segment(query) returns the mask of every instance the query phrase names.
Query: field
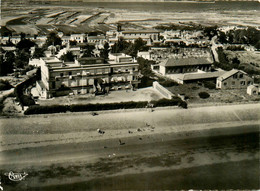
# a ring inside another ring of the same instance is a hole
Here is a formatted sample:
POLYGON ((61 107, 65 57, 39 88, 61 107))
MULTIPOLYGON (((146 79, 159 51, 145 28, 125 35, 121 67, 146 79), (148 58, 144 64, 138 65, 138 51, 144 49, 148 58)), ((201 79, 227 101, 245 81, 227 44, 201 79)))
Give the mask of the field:
POLYGON ((169 90, 173 93, 177 94, 182 94, 186 96, 188 105, 192 104, 207 104, 209 105, 214 104, 218 105, 219 104, 228 103, 232 103, 255 102, 253 101, 258 102, 260 99, 260 95, 250 96, 246 93, 246 89, 241 89, 221 90, 204 88, 202 84, 200 85, 196 83, 192 83, 190 84, 185 84, 177 86, 175 86, 167 88, 169 90), (210 97, 206 99, 202 99, 198 96, 199 92, 206 92, 210 94, 210 97))
MULTIPOLYGON (((186 24, 190 23, 204 25, 242 25, 257 26, 260 24, 258 19, 259 15, 255 7, 247 9, 240 9, 238 14, 237 7, 231 6, 231 9, 226 8, 220 9, 220 5, 210 4, 217 7, 215 9, 208 5, 199 4, 193 4, 185 6, 185 4, 165 4, 152 3, 136 5, 135 3, 125 4, 106 4, 107 7, 100 7, 100 4, 95 5, 95 3, 90 5, 77 3, 72 5, 66 4, 57 6, 47 5, 39 5, 35 4, 27 6, 22 4, 16 5, 12 2, 9 6, 7 1, 3 6, 1 14, 2 18, 2 25, 17 25, 17 23, 26 25, 26 29, 23 30, 27 34, 32 25, 49 25, 52 29, 57 25, 66 25, 67 27, 78 26, 72 30, 69 30, 65 28, 58 28, 65 33, 81 33, 84 31, 79 29, 82 28, 87 29, 86 32, 97 30, 104 32, 114 27, 115 24, 119 22, 126 24, 122 27, 127 28, 127 24, 130 22, 138 28, 152 28, 158 25, 170 23, 180 24, 181 23, 186 24), (101 26, 106 23, 106 27, 101 26)), ((45 31, 40 29, 40 33, 45 33, 45 31)))

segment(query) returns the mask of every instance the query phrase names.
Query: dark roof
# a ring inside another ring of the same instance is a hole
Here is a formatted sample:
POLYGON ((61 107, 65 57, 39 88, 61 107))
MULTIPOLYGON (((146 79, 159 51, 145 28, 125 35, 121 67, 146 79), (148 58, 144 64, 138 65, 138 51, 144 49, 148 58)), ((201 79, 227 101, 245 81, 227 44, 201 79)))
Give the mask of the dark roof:
POLYGON ((78 61, 89 60, 104 60, 104 58, 98 57, 82 57, 78 59, 78 61))
POLYGON ((206 58, 170 58, 168 59, 160 64, 160 65, 168 67, 166 66, 180 66, 197 65, 208 65, 212 63, 213 62, 211 62, 206 58))
POLYGON ((88 36, 88 39, 106 39, 106 37, 104 36, 88 36))
POLYGON ((123 34, 134 33, 134 34, 137 33, 159 33, 159 31, 155 30, 129 30, 127 31, 122 31, 123 34))

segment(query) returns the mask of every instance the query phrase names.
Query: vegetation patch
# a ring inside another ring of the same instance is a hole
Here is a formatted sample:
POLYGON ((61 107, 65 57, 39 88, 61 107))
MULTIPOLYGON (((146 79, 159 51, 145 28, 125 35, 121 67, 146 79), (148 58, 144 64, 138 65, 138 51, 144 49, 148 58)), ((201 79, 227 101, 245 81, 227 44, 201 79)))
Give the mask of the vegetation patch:
POLYGON ((0 91, 12 89, 11 88, 14 86, 10 85, 10 83, 6 80, 0 80, 0 91))
MULTIPOLYGON (((64 113, 68 111, 73 112, 95 111, 106 110, 128 109, 141 108, 145 108, 149 105, 147 101, 136 102, 130 101, 132 102, 109 103, 101 104, 97 104, 73 105, 69 106, 63 105, 41 106, 37 105, 30 106, 24 113, 25 115, 38 114, 59 113, 64 113)), ((183 101, 178 97, 174 97, 170 100, 166 99, 161 99, 157 101, 152 101, 151 103, 154 107, 173 106, 178 106, 183 108, 187 108, 187 103, 183 101)))
POLYGON ((199 95, 200 98, 205 99, 209 98, 210 96, 211 95, 206 92, 200 92, 199 95))

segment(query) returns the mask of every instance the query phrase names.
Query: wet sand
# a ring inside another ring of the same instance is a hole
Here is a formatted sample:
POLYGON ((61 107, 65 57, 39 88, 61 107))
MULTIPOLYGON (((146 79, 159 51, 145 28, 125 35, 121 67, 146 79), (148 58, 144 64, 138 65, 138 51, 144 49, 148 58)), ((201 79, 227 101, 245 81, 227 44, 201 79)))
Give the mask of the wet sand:
MULTIPOLYGON (((153 113, 148 110, 135 111, 99 112, 99 116, 92 116, 88 113, 66 114, 32 116, 23 118, 0 119, 1 141, 0 164, 1 174, 10 171, 24 171, 29 174, 25 181, 19 184, 20 188, 26 190, 38 187, 54 189, 54 185, 74 184, 87 185, 97 182, 99 178, 106 182, 110 182, 110 177, 119 177, 112 180, 115 181, 129 175, 126 179, 130 181, 132 174, 141 174, 135 177, 142 177, 142 173, 152 173, 157 172, 163 175, 165 170, 171 170, 173 174, 177 170, 191 169, 197 167, 203 167, 213 165, 224 164, 230 162, 230 172, 237 163, 249 160, 254 161, 259 159, 259 104, 246 104, 242 105, 231 105, 185 109, 172 108, 156 109, 153 113), (105 134, 98 134, 97 128, 104 130, 105 134)), ((247 164, 242 169, 252 177, 250 184, 256 185, 254 177, 256 172, 251 172, 252 168, 246 168, 247 164)), ((112 189, 118 187, 110 187, 104 183, 103 189, 107 187, 112 189)), ((10 190, 18 188, 11 184, 10 190)), ((197 176, 192 170, 190 176, 197 176)), ((128 188, 127 183, 120 188, 128 188)), ((136 181, 136 186, 142 183, 136 181)), ((235 176, 232 181, 239 178, 235 176)))

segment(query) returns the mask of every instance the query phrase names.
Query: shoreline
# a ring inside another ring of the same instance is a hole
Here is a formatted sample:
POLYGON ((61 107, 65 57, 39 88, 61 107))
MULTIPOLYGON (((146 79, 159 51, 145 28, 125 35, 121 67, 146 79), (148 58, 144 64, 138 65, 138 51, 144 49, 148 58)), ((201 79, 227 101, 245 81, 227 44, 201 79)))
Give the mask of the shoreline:
MULTIPOLYGON (((89 144, 94 145, 98 142, 102 142, 112 141, 117 142, 118 139, 136 139, 136 140, 140 137, 159 137, 161 138, 156 138, 152 141, 148 141, 147 143, 152 143, 160 141, 162 136, 164 141, 171 140, 181 140, 186 139, 201 138, 209 136, 235 135, 238 134, 254 132, 260 132, 260 120, 255 120, 253 121, 246 121, 242 122, 240 121, 226 122, 199 124, 189 124, 177 126, 169 127, 157 127, 156 130, 150 129, 141 128, 141 132, 137 132, 136 129, 106 130, 106 136, 101 136, 95 131, 82 132, 80 135, 77 133, 67 133, 67 135, 55 134, 49 134, 41 136, 34 136, 34 138, 30 140, 30 135, 25 135, 19 134, 14 137, 23 137, 24 142, 19 141, 15 143, 15 139, 8 143, 2 144, 0 148, 0 152, 4 152, 13 151, 21 149, 32 149, 48 147, 54 147, 73 144, 89 144), (128 131, 134 132, 132 134, 126 133, 128 131), (64 137, 61 139, 57 137, 62 136, 64 137), (238 131, 233 132, 234 128, 238 131), (226 130, 230 131, 232 132, 226 132, 226 130)), ((7 140, 14 135, 6 135, 1 137, 3 137, 7 140)), ((141 142, 142 144, 145 142, 141 142)))
POLYGON ((242 105, 231 105, 196 107, 188 109, 164 108, 160 108, 151 113, 148 109, 140 110, 125 110, 112 112, 110 111, 102 111, 96 116, 92 116, 91 112, 71 113, 48 115, 39 115, 22 118, 4 119, 0 119, 0 137, 1 141, 0 150, 8 150, 38 147, 52 145, 57 145, 69 143, 82 143, 92 141, 96 141, 139 136, 161 134, 174 133, 212 129, 220 129, 226 127, 236 127, 248 125, 258 125, 260 130, 260 116, 259 112, 260 104, 246 104, 242 105), (105 131, 104 135, 98 133, 97 128, 105 131))
MULTIPOLYGON (((19 163, 12 163, 12 159, 9 164, 0 165, 2 169, 23 169, 30 174, 45 172, 50 168, 56 168, 61 167, 67 169, 76 168, 74 169, 82 168, 85 166, 91 167, 91 171, 95 168, 103 168, 107 165, 118 164, 122 169, 111 174, 104 170, 91 174, 94 172, 83 171, 81 176, 72 177, 68 177, 61 180, 58 176, 54 178, 49 177, 47 182, 39 180, 42 189, 46 189, 47 187, 83 184, 90 182, 109 180, 124 177, 128 178, 132 176, 142 177, 142 174, 162 174, 178 171, 182 172, 191 169, 207 168, 213 166, 224 165, 228 163, 233 164, 249 161, 256 161, 259 155, 259 151, 253 151, 253 154, 250 150, 241 152, 233 150, 226 146, 225 145, 224 150, 219 150, 218 147, 212 146, 216 149, 211 150, 205 149, 201 154, 201 150, 193 150, 193 146, 188 143, 191 143, 197 145, 213 140, 217 141, 223 139, 227 140, 233 137, 233 139, 238 140, 234 137, 247 136, 251 134, 255 136, 259 135, 259 130, 258 126, 247 128, 247 125, 233 128, 210 129, 193 132, 187 135, 185 132, 177 133, 166 133, 162 135, 153 135, 158 137, 157 141, 150 144, 149 141, 145 142, 149 136, 142 136, 142 142, 133 145, 135 138, 131 137, 123 140, 127 143, 119 150, 118 150, 117 146, 105 149, 100 146, 108 140, 101 141, 98 147, 95 142, 88 144, 84 144, 83 147, 91 148, 93 149, 87 150, 88 154, 69 159, 55 158, 55 163, 53 160, 45 161, 42 157, 40 162, 32 162, 22 163, 22 158, 19 163), (157 158, 160 160, 165 160, 165 157, 171 156, 172 149, 162 147, 157 145, 170 145, 174 148, 179 148, 174 153, 174 158, 171 160, 182 157, 181 164, 175 164, 168 166, 151 166, 148 168, 144 165, 138 165, 133 168, 126 168, 119 165, 121 164, 128 165, 128 160, 135 160, 140 156, 144 156, 143 160, 153 161, 153 158, 157 158), (224 158, 219 155, 226 150, 228 150, 230 159, 224 158), (200 159, 209 157, 214 159, 204 161, 200 159), (184 162, 192 157, 196 158, 191 162, 184 162), (131 149, 133 146, 142 148, 141 150, 131 149), (107 154, 115 152, 115 156, 110 156, 107 154), (158 155, 160 153, 166 153, 167 155, 163 154, 162 156, 158 155), (97 152, 99 154, 90 154, 93 152, 97 152), (151 149, 154 153, 149 153, 151 149), (70 181, 70 185, 66 183, 70 181), (129 148, 131 152, 129 154, 129 148), (251 154, 245 154, 245 152, 251 154), (102 165, 99 163, 105 163, 102 165)), ((29 177, 34 180, 31 185, 33 187, 39 184, 34 177, 29 177)), ((75 145, 82 148, 82 144, 75 144, 70 146, 75 149, 75 145)), ((54 152, 57 152, 63 148, 66 149, 67 145, 60 145, 61 148, 54 152)), ((19 152, 19 150, 14 150, 13 153, 19 152)), ((52 149, 52 147, 48 147, 48 149, 52 149)))
MULTIPOLYGON (((79 115, 87 114, 91 114, 92 112, 96 112, 100 114, 109 113, 127 112, 144 111, 148 111, 151 109, 149 108, 134 108, 132 109, 127 109, 107 110, 90 111, 76 112, 57 113, 41 114, 21 115, 0 115, 0 122, 2 118, 3 119, 16 119, 25 118, 42 117, 46 118, 54 116, 79 115)), ((194 108, 212 107, 231 106, 238 106, 258 104, 260 103, 257 101, 248 101, 246 102, 242 102, 224 103, 220 102, 214 103, 216 102, 202 103, 192 103, 188 104, 188 106, 187 110, 194 108)), ((177 110, 184 110, 184 108, 180 108, 179 106, 167 106, 163 107, 159 107, 151 108, 155 111, 162 110, 168 110, 172 109, 177 110)), ((259 107, 260 109, 260 104, 259 107)), ((260 115, 259 118, 260 120, 260 115)))
MULTIPOLYGON (((169 169, 179 169, 183 172, 187 168, 212 164, 223 164, 229 161, 233 164, 247 160, 259 159, 259 135, 260 127, 259 108, 260 104, 247 104, 245 105, 227 105, 217 107, 213 106, 193 108, 187 110, 173 109, 156 110, 155 112, 141 111, 105 113, 95 116, 86 114, 67 116, 69 115, 54 116, 46 118, 40 117, 5 119, 0 120, 1 143, 0 162, 2 171, 26 171, 30 176, 24 182, 25 186, 33 187, 41 185, 43 189, 47 186, 78 182, 85 182, 100 177, 106 177, 139 173, 141 175, 147 171, 158 172, 169 169), (104 130, 106 134, 98 134, 97 128, 104 130), (64 169, 67 174, 64 175, 60 169, 64 169)), ((245 169, 249 175, 250 170, 245 169)))

